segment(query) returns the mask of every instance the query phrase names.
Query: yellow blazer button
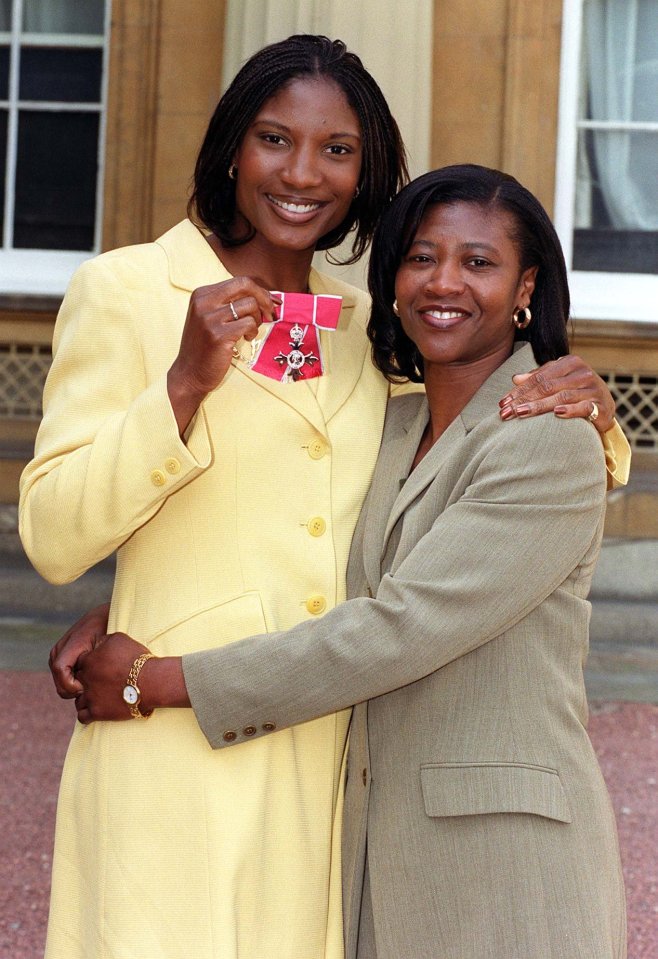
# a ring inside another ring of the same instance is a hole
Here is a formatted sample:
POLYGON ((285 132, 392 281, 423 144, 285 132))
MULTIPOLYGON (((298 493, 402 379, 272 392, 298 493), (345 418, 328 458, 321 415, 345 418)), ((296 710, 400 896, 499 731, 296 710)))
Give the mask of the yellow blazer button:
POLYGON ((234 741, 237 737, 236 732, 232 730, 228 730, 223 734, 223 738, 226 742, 230 742, 234 741))
POLYGON ((256 727, 253 725, 247 725, 243 730, 243 734, 246 736, 254 736, 257 731, 256 727))
POLYGON ((328 447, 325 441, 319 438, 317 438, 311 442, 308 447, 308 453, 311 458, 315 460, 318 460, 324 457, 328 451, 328 447))
POLYGON ((163 471, 158 469, 154 469, 150 475, 150 479, 154 486, 159 487, 165 485, 166 481, 166 476, 163 471))
POLYGON ((322 536, 326 530, 326 521, 321 517, 314 517, 307 522, 307 529, 311 536, 316 537, 322 536))
POLYGON ((165 461, 165 469, 169 474, 174 475, 179 473, 181 469, 181 465, 178 459, 171 457, 165 461))
POLYGON ((267 722, 263 723, 262 728, 265 732, 271 732, 275 730, 276 728, 276 723, 272 722, 267 722))
POLYGON ((326 600, 323 596, 315 595, 308 598, 305 605, 308 612, 314 615, 318 615, 325 611, 327 604, 326 600))

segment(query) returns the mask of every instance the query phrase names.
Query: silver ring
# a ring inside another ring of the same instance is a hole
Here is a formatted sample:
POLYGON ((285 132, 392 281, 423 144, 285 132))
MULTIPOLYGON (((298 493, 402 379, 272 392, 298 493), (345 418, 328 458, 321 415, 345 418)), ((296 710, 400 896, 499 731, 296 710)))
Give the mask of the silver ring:
POLYGON ((230 309, 233 319, 237 321, 239 318, 238 314, 232 301, 231 302, 230 300, 228 305, 230 309))
POLYGON ((592 400, 591 402, 592 408, 591 412, 587 418, 590 422, 594 423, 598 417, 599 413, 599 409, 597 404, 592 400))

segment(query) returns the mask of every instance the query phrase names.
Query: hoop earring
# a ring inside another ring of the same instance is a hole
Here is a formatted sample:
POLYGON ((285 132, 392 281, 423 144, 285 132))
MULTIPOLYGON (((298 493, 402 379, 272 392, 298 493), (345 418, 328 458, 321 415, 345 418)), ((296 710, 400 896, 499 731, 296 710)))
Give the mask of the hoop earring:
POLYGON ((512 322, 516 328, 521 330, 528 327, 532 319, 532 315, 529 307, 516 309, 512 316, 512 322), (519 316, 520 312, 524 314, 524 319, 520 321, 519 316))
POLYGON ((398 317, 400 316, 399 309, 397 301, 397 299, 396 298, 393 302, 392 306, 392 310, 394 314, 398 317))
POLYGON ((228 177, 232 180, 236 180, 237 174, 237 167, 233 162, 228 169, 228 177))

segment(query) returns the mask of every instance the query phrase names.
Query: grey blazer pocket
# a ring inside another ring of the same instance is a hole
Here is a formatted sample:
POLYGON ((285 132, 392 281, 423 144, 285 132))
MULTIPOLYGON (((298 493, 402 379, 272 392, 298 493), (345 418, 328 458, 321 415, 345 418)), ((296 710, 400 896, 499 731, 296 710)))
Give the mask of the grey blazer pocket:
POLYGON ((568 823, 572 821, 570 809, 557 770, 532 764, 487 762, 483 763, 430 763, 421 765, 421 782, 425 811, 429 817, 444 817, 501 813, 529 813, 568 823))

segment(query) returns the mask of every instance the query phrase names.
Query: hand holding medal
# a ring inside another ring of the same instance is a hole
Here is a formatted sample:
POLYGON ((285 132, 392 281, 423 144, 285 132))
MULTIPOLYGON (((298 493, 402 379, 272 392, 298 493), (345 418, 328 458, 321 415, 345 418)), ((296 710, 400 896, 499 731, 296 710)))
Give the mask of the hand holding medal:
POLYGON ((274 319, 276 303, 268 291, 248 277, 235 277, 227 281, 198 288, 191 295, 178 355, 168 373, 167 383, 169 396, 181 436, 205 397, 219 385, 230 367, 239 339, 250 341, 257 336, 260 323, 274 319))
POLYGON ((319 329, 337 329, 342 300, 340 296, 269 292, 249 277, 235 277, 228 281, 197 288, 191 296, 178 355, 169 371, 167 381, 168 392, 180 434, 184 433, 204 397, 220 384, 234 360, 240 357, 238 341, 256 342, 248 366, 257 372, 282 382, 293 382, 322 375, 323 369, 319 329), (256 341, 261 324, 270 325, 256 341))

